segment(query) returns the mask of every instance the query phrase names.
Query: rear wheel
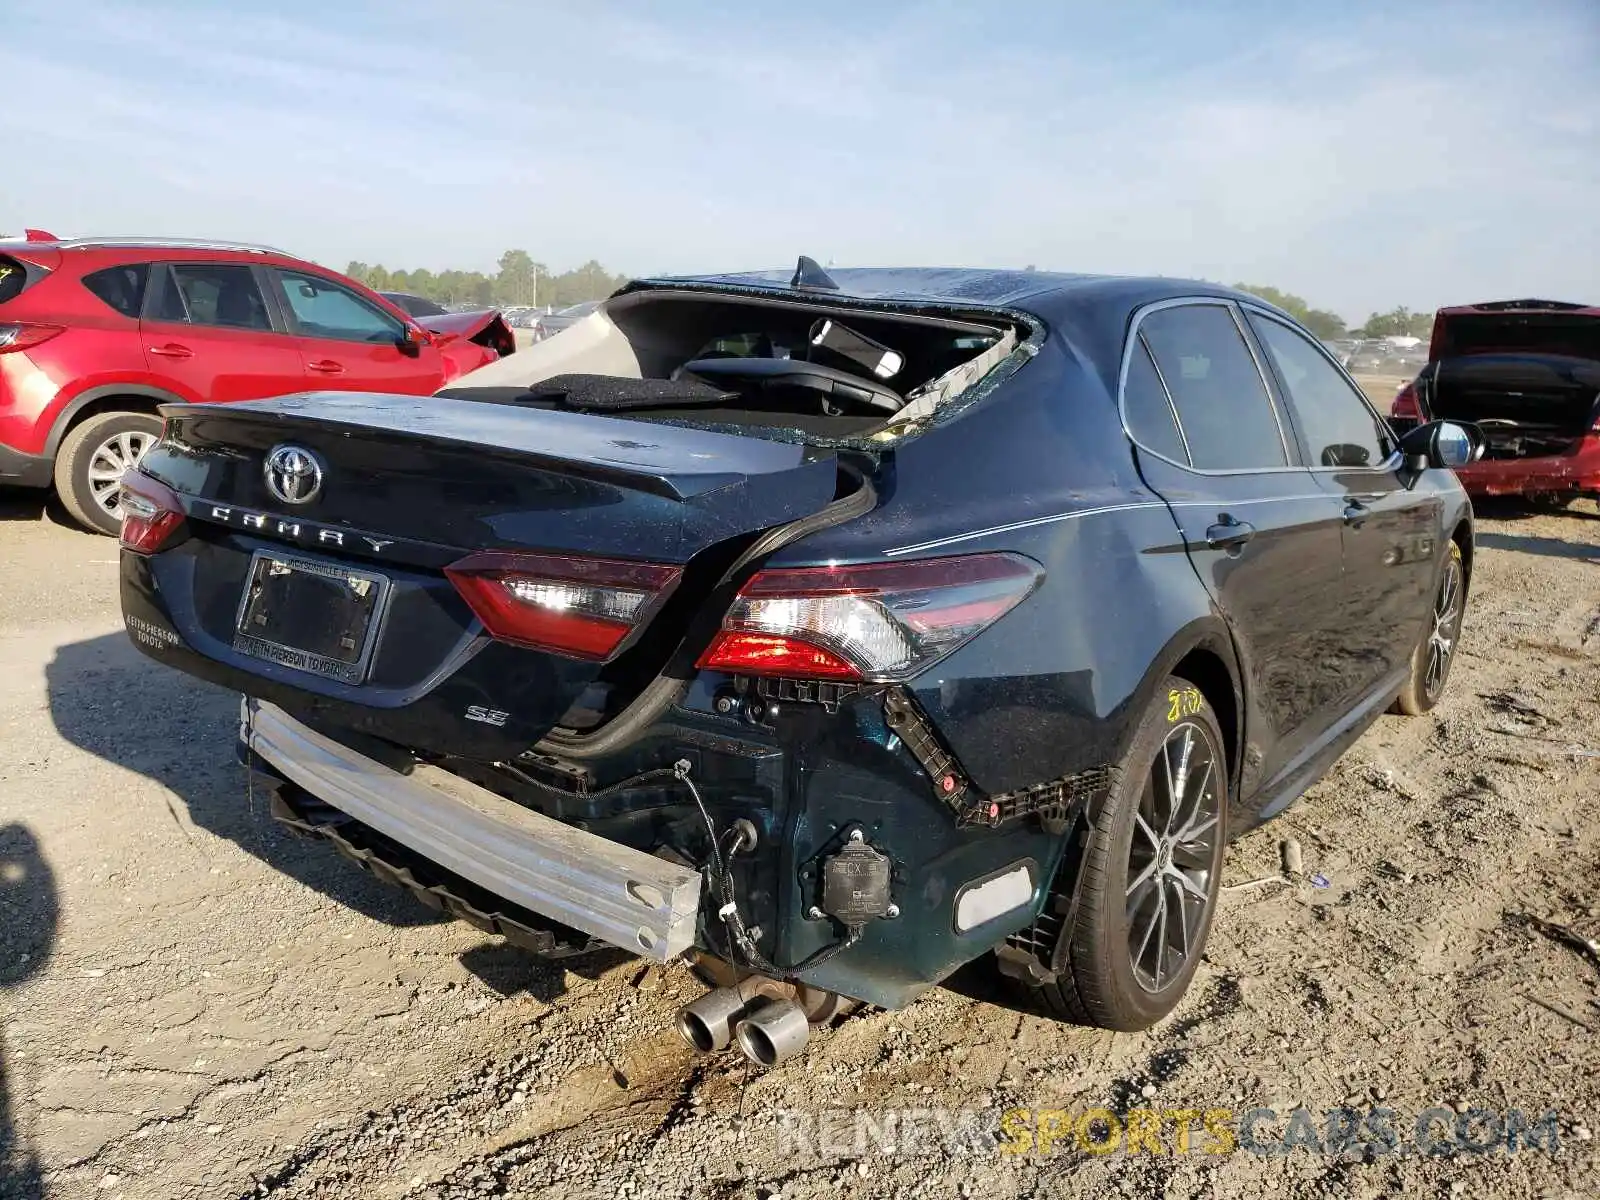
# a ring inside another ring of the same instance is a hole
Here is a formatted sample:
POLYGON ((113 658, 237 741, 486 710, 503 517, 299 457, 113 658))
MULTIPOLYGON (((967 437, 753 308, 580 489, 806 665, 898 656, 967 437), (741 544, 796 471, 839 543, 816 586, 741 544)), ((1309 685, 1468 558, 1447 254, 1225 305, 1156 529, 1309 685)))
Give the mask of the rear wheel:
POLYGON ((1436 589, 1426 628, 1413 654, 1408 678, 1394 705, 1395 711, 1410 716, 1423 715, 1432 709, 1442 696, 1462 628, 1466 590, 1463 556, 1459 545, 1452 540, 1436 589))
POLYGON ((1141 1030, 1166 1016, 1177 1005, 1197 970, 1216 906, 1226 823, 1227 765, 1220 728, 1202 692, 1183 678, 1169 677, 1141 721, 1116 784, 1093 820, 1077 886, 1050 964, 1055 979, 1035 987, 1040 1000, 1054 1016, 1115 1030, 1141 1030))
POLYGON ((54 467, 54 487, 69 515, 88 529, 115 537, 119 533, 122 514, 118 484, 123 474, 135 464, 160 435, 163 423, 159 417, 137 412, 107 412, 90 417, 69 431, 59 448, 54 467))

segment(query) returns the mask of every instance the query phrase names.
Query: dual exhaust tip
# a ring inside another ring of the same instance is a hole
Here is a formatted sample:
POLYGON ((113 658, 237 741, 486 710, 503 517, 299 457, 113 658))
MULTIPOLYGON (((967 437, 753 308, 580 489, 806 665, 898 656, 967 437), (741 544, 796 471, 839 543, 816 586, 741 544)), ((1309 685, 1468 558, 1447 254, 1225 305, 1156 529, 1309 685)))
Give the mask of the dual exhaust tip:
POLYGON ((748 996, 736 988, 724 987, 710 992, 680 1010, 677 1022, 678 1032, 692 1048, 701 1053, 724 1051, 734 1042, 751 1063, 769 1068, 799 1054, 808 1044, 811 1027, 805 1010, 792 999, 760 995, 748 996))

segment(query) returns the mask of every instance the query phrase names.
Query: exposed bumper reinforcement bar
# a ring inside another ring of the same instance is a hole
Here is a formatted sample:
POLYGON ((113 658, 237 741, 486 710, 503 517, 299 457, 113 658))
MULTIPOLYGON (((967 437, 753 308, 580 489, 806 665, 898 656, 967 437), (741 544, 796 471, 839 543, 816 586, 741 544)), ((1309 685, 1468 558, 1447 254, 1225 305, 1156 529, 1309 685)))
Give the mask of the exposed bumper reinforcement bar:
POLYGON ((241 742, 291 782, 370 828, 494 894, 545 917, 656 962, 666 962, 690 948, 695 937, 702 879, 701 873, 577 829, 523 807, 437 767, 421 765, 404 775, 322 736, 270 703, 246 698, 241 711, 241 742))

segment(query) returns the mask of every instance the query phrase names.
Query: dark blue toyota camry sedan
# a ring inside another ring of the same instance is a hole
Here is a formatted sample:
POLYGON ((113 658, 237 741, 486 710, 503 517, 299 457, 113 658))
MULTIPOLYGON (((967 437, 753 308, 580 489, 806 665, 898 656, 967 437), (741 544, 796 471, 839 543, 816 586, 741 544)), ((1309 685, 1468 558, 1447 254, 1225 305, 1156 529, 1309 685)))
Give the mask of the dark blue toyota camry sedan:
POLYGON ((681 1032, 702 1051, 737 1046, 760 1064, 784 1060, 845 1004, 900 1006, 980 956, 1059 1017, 1127 1031, 1171 1012, 1200 966, 1228 840, 1290 805, 1381 712, 1426 713, 1446 686, 1472 568, 1472 509, 1450 470, 1482 452, 1475 428, 1437 421, 1396 436, 1324 348, 1288 315, 1246 294, 1184 281, 964 270, 823 270, 804 258, 795 272, 637 281, 553 338, 474 372, 434 398, 322 392, 225 406, 168 405, 163 435, 123 484, 122 595, 128 633, 153 658, 242 692, 241 759, 274 787, 273 815, 441 908, 546 957, 617 947, 659 963, 686 955, 713 988, 679 1015, 681 1032))

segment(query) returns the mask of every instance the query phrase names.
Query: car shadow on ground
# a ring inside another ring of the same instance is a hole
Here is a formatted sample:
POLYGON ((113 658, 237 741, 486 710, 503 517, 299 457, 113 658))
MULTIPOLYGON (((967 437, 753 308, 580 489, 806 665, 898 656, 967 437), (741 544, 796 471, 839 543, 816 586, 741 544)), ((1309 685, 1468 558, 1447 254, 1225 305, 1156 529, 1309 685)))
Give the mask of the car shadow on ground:
POLYGON ((1002 976, 993 955, 985 954, 962 966, 942 981, 939 986, 962 997, 1021 1015, 1036 1016, 1048 1016, 1047 1011, 1040 1005, 1030 1000, 1021 986, 1013 983, 1002 976))
POLYGON ((38 521, 46 514, 48 493, 39 491, 5 488, 0 488, 0 521, 38 521))
MULTIPOLYGON (((59 922, 59 904, 53 874, 34 835, 24 824, 0 824, 0 1003, 15 1004, 12 991, 40 970, 51 956, 59 922)), ((17 1110, 18 1097, 24 1093, 18 1068, 7 1060, 4 1030, 0 1027, 0 1196, 7 1200, 40 1200, 45 1194, 40 1161, 30 1147, 17 1110)))
POLYGON ((1475 533, 1474 542, 1477 547, 1519 552, 1539 556, 1561 558, 1600 564, 1600 546, 1545 537, 1480 531, 1475 533))
POLYGON ((568 972, 591 981, 635 957, 623 950, 606 948, 591 953, 553 960, 540 958, 509 943, 495 941, 482 944, 460 955, 461 964, 487 986, 503 998, 524 993, 544 1004, 552 1003, 568 991, 568 972))
POLYGON ((1600 500, 1575 500, 1563 505, 1539 502, 1526 497, 1506 495, 1502 496, 1480 496, 1473 499, 1473 514, 1479 519, 1514 521, 1544 517, 1569 517, 1590 521, 1600 519, 1600 500))
MULTIPOLYGON (((74 746, 160 783, 181 800, 193 824, 233 843, 281 873, 370 918, 400 927, 439 923, 449 919, 361 871, 327 847, 296 836, 270 818, 266 798, 235 759, 239 696, 146 659, 121 632, 60 647, 46 669, 49 708, 57 730, 74 746)), ((183 817, 168 799, 172 819, 183 830, 183 817)))
POLYGON ((82 528, 68 516, 52 492, 41 490, 0 487, 0 522, 34 522, 47 521, 57 526, 82 532, 82 528))

